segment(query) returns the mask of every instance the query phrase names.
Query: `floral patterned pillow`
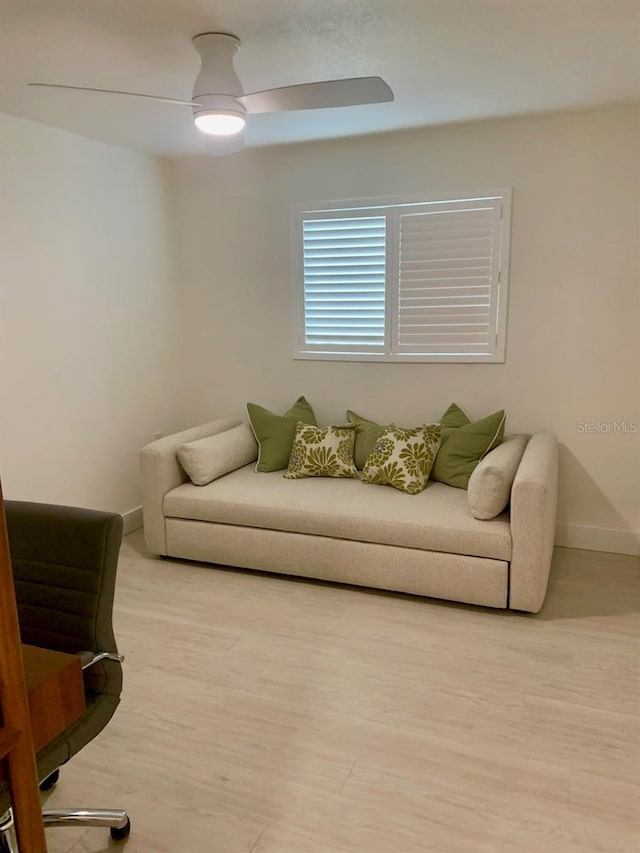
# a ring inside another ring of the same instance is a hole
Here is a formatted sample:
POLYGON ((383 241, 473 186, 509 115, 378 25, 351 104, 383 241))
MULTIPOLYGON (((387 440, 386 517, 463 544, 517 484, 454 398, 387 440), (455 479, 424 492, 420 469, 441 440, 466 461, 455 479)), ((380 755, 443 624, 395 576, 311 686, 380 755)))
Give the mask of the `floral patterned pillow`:
POLYGON ((374 484, 387 484, 413 495, 424 490, 441 440, 440 424, 430 424, 411 429, 403 429, 392 425, 387 427, 376 443, 365 463, 361 476, 362 482, 374 484))
POLYGON ((341 477, 348 478, 357 477, 358 473, 354 463, 355 425, 316 427, 298 421, 287 472, 283 476, 292 480, 307 477, 341 477))

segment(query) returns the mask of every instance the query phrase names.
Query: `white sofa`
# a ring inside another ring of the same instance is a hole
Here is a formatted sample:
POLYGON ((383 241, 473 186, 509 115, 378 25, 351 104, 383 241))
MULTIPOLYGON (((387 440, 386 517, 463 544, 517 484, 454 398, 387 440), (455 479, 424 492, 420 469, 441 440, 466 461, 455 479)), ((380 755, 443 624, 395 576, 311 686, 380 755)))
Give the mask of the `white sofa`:
POLYGON ((555 437, 540 432, 529 438, 514 476, 508 510, 490 520, 478 520, 471 515, 467 491, 433 481, 420 495, 409 495, 387 486, 371 486, 354 479, 315 478, 286 480, 282 472, 256 473, 252 462, 203 486, 192 485, 179 462, 176 451, 184 444, 231 429, 242 422, 236 418, 224 418, 154 441, 140 451, 145 542, 149 551, 157 555, 334 581, 494 607, 536 612, 542 607, 547 587, 555 532, 558 452, 555 437))

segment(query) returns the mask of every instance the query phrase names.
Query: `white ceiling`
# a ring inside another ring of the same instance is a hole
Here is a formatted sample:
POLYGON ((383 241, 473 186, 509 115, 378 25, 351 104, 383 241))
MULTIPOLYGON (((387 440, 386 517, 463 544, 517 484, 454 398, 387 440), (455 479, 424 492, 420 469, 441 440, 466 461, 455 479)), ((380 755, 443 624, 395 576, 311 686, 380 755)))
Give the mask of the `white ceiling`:
POLYGON ((203 151, 202 139, 192 124, 190 109, 119 96, 27 88, 27 81, 43 81, 135 91, 190 100, 199 60, 190 43, 193 35, 205 31, 228 31, 243 41, 235 66, 246 92, 304 82, 364 75, 382 75, 396 94, 394 103, 338 109, 250 116, 246 142, 257 145, 336 137, 495 116, 589 106, 640 98, 640 0, 0 0, 0 110, 97 139, 154 154, 177 155, 203 151))

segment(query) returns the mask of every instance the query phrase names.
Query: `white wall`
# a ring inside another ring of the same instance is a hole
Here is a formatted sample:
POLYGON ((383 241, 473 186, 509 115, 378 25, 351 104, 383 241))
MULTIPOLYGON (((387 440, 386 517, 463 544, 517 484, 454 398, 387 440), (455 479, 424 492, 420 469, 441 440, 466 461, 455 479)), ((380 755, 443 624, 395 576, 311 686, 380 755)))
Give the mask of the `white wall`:
POLYGON ((190 400, 187 409, 194 423, 218 414, 240 413, 248 399, 282 411, 301 393, 307 394, 322 422, 343 420, 346 406, 372 418, 408 424, 437 418, 453 399, 477 417, 505 406, 510 431, 551 430, 562 444, 558 543, 638 553, 640 530, 640 434, 579 432, 578 422, 640 421, 639 348, 640 236, 640 109, 627 108, 486 122, 348 140, 255 150, 220 159, 190 158, 173 165, 183 299, 189 322, 190 400), (291 352, 290 207, 297 202, 403 193, 475 191, 508 185, 514 188, 507 362, 502 365, 387 364, 293 361, 291 352))
POLYGON ((0 222, 0 469, 5 497, 84 505, 126 513, 139 505, 138 450, 160 430, 168 432, 183 425, 178 354, 178 321, 165 167, 161 161, 0 114, 0 222))

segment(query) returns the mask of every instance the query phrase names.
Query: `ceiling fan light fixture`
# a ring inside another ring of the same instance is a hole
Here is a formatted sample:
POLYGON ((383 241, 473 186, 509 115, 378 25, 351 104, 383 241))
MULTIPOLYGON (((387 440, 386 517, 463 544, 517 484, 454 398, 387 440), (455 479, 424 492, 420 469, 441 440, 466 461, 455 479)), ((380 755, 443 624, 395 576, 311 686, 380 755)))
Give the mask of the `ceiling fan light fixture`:
POLYGON ((195 125, 202 132, 208 135, 219 136, 230 136, 239 133, 244 127, 246 123, 245 117, 239 112, 227 110, 209 110, 197 113, 194 118, 195 125))
POLYGON ((200 69, 193 86, 191 101, 147 93, 42 82, 29 82, 28 86, 43 86, 49 89, 67 89, 113 95, 134 97, 156 103, 166 103, 191 107, 196 128, 208 138, 204 146, 208 152, 217 155, 241 150, 244 146, 243 130, 249 114, 290 111, 330 109, 388 102, 394 99, 393 91, 382 78, 374 76, 317 81, 246 93, 234 68, 234 57, 240 46, 240 41, 235 35, 224 32, 203 32, 192 39, 193 46, 200 59, 200 69))
POLYGON ((246 109, 241 101, 235 96, 220 94, 212 94, 194 90, 193 100, 194 104, 193 114, 196 127, 203 133, 213 136, 231 136, 242 131, 246 123, 246 109))

